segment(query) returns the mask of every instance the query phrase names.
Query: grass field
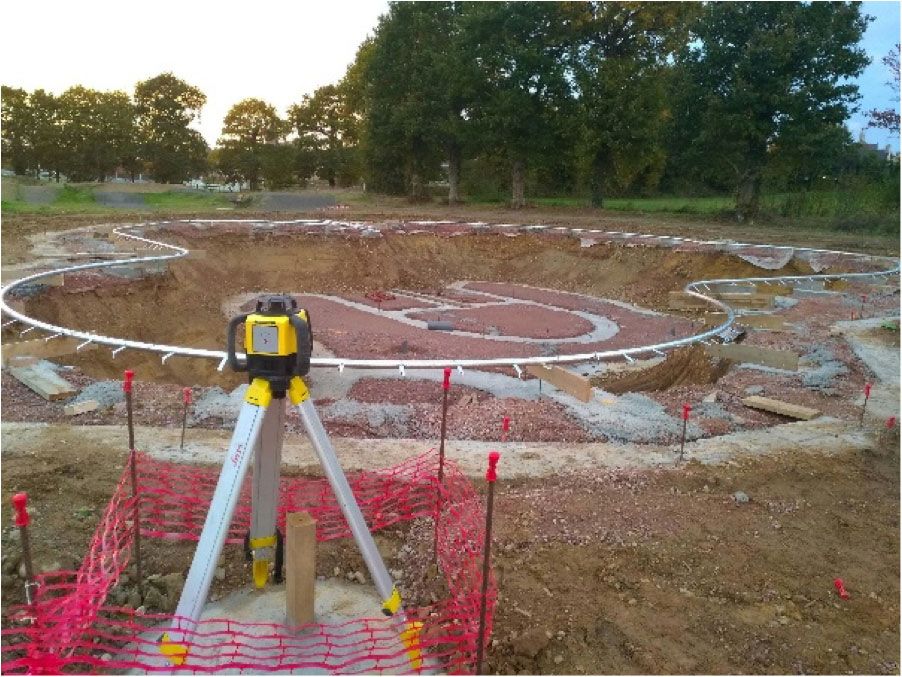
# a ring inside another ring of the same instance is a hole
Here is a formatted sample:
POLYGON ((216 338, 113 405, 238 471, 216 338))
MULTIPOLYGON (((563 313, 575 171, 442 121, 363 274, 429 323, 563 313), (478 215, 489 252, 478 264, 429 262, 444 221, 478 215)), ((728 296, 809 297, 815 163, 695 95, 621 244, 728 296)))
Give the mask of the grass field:
POLYGON ((43 183, 29 179, 4 177, 2 185, 2 211, 4 215, 21 214, 41 215, 90 214, 102 215, 119 213, 130 209, 166 213, 193 213, 201 211, 210 211, 233 206, 223 194, 187 190, 155 184, 86 184, 82 185, 43 183), (98 200, 98 193, 112 193, 132 196, 132 201, 123 205, 104 204, 98 200), (26 191, 36 191, 46 194, 47 201, 29 201, 25 196, 26 191))

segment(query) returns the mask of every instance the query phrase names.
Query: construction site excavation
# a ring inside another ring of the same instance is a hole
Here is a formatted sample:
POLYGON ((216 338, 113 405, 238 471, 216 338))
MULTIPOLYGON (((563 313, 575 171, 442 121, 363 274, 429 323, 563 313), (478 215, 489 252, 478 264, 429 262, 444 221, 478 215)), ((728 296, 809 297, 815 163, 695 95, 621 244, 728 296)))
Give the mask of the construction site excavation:
POLYGON ((596 674, 601 673, 899 673, 899 259, 859 253, 587 228, 447 221, 343 221, 200 219, 90 225, 31 235, 27 260, 5 267, 2 293, 2 607, 4 672, 142 673, 157 672, 596 674), (291 341, 270 352, 260 348, 277 316, 291 341), (278 450, 269 469, 260 458, 276 434, 278 450), (261 419, 252 430, 244 414, 259 404, 261 419), (276 528, 260 531, 258 516, 268 510, 276 528), (275 404, 260 404, 261 378, 275 404))

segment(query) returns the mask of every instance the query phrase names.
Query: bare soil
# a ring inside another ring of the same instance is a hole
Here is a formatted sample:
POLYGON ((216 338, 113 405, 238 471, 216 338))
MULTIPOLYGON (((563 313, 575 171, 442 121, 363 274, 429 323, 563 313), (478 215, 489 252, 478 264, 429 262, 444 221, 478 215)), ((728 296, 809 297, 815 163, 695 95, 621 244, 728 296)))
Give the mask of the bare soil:
MULTIPOLYGON (((487 669, 494 673, 572 674, 663 673, 897 673, 899 669, 899 469, 897 432, 869 452, 821 456, 770 457, 723 466, 686 465, 660 470, 603 471, 505 483, 502 474, 496 499, 494 556, 500 595, 487 669), (832 587, 835 577, 842 578, 852 598, 843 602, 832 587), (738 505, 731 494, 743 490, 751 501, 738 505)), ((61 431, 53 444, 22 456, 4 455, 3 505, 15 491, 28 490, 33 511, 32 536, 38 565, 75 566, 86 551, 94 526, 121 472, 124 456, 95 448, 61 431)), ((193 548, 145 540, 145 571, 165 574, 186 570, 193 548)), ((333 543, 319 549, 317 571, 322 575, 359 570, 363 567, 351 543, 333 543)), ((250 584, 240 547, 231 545, 226 556, 226 579, 215 584, 213 596, 250 584)), ((15 576, 4 576, 3 607, 21 600, 21 586, 15 576)), ((17 548, 8 511, 3 512, 4 556, 14 556, 17 548)), ((386 534, 382 546, 388 552, 407 536, 403 530, 386 534)), ((421 580, 408 582, 426 602, 435 589, 421 580)))

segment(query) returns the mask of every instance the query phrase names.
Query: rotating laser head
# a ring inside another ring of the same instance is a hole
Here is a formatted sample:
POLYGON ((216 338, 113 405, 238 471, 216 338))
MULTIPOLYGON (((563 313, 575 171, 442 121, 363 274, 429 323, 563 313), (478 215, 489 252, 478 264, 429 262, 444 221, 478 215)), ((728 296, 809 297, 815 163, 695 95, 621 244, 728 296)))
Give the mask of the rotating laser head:
POLYGON ((227 351, 229 364, 234 371, 248 372, 250 379, 262 378, 269 382, 276 397, 283 396, 292 377, 305 375, 309 372, 312 349, 312 333, 308 311, 299 308, 295 299, 287 295, 262 296, 257 300, 255 313, 236 316, 229 322, 227 351), (235 351, 237 328, 243 322, 245 326, 245 350, 247 357, 245 361, 239 360, 235 351))

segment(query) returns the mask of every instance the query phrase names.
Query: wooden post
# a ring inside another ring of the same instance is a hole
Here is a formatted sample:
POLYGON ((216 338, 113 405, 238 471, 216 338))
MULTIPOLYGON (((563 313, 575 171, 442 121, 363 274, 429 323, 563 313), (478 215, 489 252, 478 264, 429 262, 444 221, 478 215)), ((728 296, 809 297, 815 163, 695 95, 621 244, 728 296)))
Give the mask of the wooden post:
POLYGON ((307 512, 291 512, 286 517, 286 599, 288 625, 295 626, 312 623, 314 619, 314 590, 316 575, 315 568, 316 522, 307 512))

